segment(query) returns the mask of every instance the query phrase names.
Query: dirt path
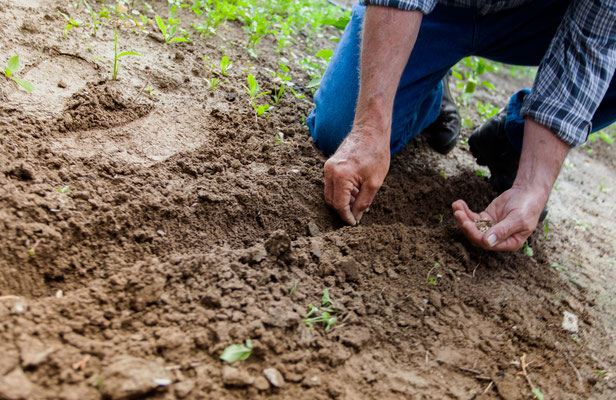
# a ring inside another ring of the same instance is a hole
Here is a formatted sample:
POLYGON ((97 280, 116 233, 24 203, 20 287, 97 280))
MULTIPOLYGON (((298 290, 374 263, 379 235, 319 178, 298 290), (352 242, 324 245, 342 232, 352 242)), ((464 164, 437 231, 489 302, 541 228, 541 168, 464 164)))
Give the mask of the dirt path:
MULTIPOLYGON (((493 194, 464 144, 446 158, 432 152, 418 139, 395 158, 384 186, 360 227, 344 227, 322 201, 322 156, 314 147, 302 120, 312 105, 289 96, 265 118, 256 118, 242 87, 247 72, 252 72, 268 91, 274 87, 266 68, 276 69, 276 54, 268 49, 255 62, 241 45, 247 38, 238 24, 229 23, 217 36, 190 44, 163 45, 157 35, 119 31, 121 50, 138 51, 143 57, 123 57, 118 81, 110 81, 110 62, 93 58, 113 56, 113 31, 101 30, 95 39, 78 27, 63 38, 64 19, 57 12, 76 13, 65 1, 23 0, 0 5, 0 61, 18 53, 25 68, 21 74, 38 88, 30 95, 0 78, 0 231, 0 399, 91 399, 149 395, 153 398, 435 399, 530 399, 532 383, 547 399, 614 398, 616 391, 616 257, 615 171, 613 150, 598 146, 590 156, 586 148, 573 150, 550 199, 549 232, 537 230, 530 243, 535 255, 488 253, 472 248, 456 229, 449 204, 462 197, 477 209, 488 204, 493 194), (203 55, 219 61, 223 50, 236 64, 227 81, 211 93, 204 80, 203 55), (319 323, 310 329, 303 321, 311 305, 320 306, 324 289, 329 291, 337 320, 329 332, 319 323), (253 350, 251 357, 230 366, 219 360, 223 348, 252 338, 253 350), (579 317, 577 335, 561 328, 565 311, 579 317)), ((525 83, 502 74, 493 76, 500 93, 483 95, 502 105, 510 91, 525 83)), ((309 79, 294 63, 291 70, 299 92, 309 79)), ((153 3, 155 12, 166 14, 166 2, 153 3)), ((261 48, 273 48, 271 38, 265 38, 261 48)))

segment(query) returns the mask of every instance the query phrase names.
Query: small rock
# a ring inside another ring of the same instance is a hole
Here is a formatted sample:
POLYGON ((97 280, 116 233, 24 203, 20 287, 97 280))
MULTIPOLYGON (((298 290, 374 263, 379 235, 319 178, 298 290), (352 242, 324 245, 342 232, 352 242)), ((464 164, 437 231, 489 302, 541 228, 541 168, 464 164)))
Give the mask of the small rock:
POLYGON ((20 349, 22 363, 21 363, 24 368, 40 366, 56 349, 54 346, 47 346, 37 339, 29 337, 23 337, 17 342, 20 349))
POLYGON ((316 258, 320 258, 322 253, 321 250, 320 246, 318 242, 318 241, 313 239, 312 241, 311 239, 311 254, 316 258))
POLYGON ((270 385, 268 381, 265 377, 261 376, 258 376, 255 380, 253 385, 257 390, 261 391, 265 391, 269 389, 270 385))
POLYGON ((322 381, 320 377, 318 376, 312 376, 308 378, 303 380, 302 385, 306 387, 317 387, 321 385, 322 383, 322 381))
POLYGON ((254 382, 254 378, 250 376, 247 372, 243 371, 228 365, 224 365, 222 372, 222 379, 224 384, 228 386, 242 387, 251 386, 254 382))
POLYGON ((344 345, 352 347, 357 350, 361 350, 362 347, 370 341, 371 335, 369 329, 364 327, 359 327, 354 329, 345 331, 340 335, 341 340, 344 345))
POLYGON ((188 379, 188 380, 183 381, 176 384, 174 388, 175 388, 175 394, 177 398, 184 398, 188 396, 192 391, 193 390, 195 385, 193 380, 188 379))
POLYGON ((338 268, 345 274, 347 281, 354 282, 358 282, 360 277, 359 270, 357 263, 353 258, 349 257, 344 257, 338 264, 338 268))
POLYGON ((442 297, 440 293, 435 290, 434 290, 430 292, 429 297, 429 302, 437 308, 441 308, 442 306, 442 297))
POLYGON ((308 223, 308 231, 310 235, 314 237, 322 235, 321 234, 321 233, 318 226, 315 222, 311 221, 309 222, 308 223))
POLYGON ((171 382, 171 377, 168 371, 161 365, 156 362, 129 356, 120 356, 103 371, 102 394, 106 397, 113 399, 128 399, 143 396, 151 392, 160 387, 168 386, 171 382))
POLYGON ((57 86, 60 88, 67 88, 67 85, 65 81, 64 80, 60 80, 59 82, 58 80, 57 86))
POLYGON ((277 369, 273 368, 268 368, 264 370, 263 369, 263 373, 271 385, 277 388, 283 388, 285 385, 285 381, 282 375, 277 369))
POLYGON ((562 327, 563 329, 572 333, 578 333, 578 319, 577 315, 573 314, 565 310, 563 318, 562 327))
POLYGON ((268 253, 269 254, 276 257, 280 257, 289 251, 291 247, 291 241, 287 233, 283 230, 277 230, 271 234, 271 236, 265 241, 264 245, 268 253))
POLYGON ((22 400, 29 399, 32 392, 34 390, 34 386, 24 373, 21 368, 16 368, 4 377, 0 377, 0 399, 11 400, 22 400))

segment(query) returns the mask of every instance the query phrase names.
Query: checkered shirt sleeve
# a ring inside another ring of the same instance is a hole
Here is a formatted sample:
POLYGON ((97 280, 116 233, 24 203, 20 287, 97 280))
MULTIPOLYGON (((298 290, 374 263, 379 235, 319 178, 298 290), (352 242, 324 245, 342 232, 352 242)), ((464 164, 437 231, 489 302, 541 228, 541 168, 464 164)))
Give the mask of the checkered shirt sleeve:
POLYGON ((437 3, 437 0, 361 0, 361 4, 366 5, 371 5, 384 6, 396 8, 409 11, 418 10, 425 14, 429 13, 433 10, 437 3))
POLYGON ((525 99, 520 114, 530 117, 551 130, 563 141, 573 146, 585 143, 591 128, 591 120, 609 86, 616 67, 616 0, 574 0, 569 7, 564 18, 541 63, 531 92, 525 99))

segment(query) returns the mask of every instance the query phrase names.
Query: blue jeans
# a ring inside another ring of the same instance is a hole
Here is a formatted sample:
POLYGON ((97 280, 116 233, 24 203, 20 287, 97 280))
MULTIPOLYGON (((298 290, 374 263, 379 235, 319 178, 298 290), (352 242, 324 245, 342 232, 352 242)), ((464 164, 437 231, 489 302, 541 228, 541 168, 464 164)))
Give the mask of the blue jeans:
MULTIPOLYGON (((535 66, 540 63, 569 5, 567 1, 548 0, 535 2, 531 5, 483 16, 473 9, 437 5, 433 12, 423 17, 415 46, 402 75, 394 102, 390 148, 392 154, 401 150, 407 142, 436 120, 439 114, 442 97, 442 79, 449 69, 464 57, 474 55, 509 64, 535 66)), ((357 4, 353 8, 353 14, 334 53, 314 99, 316 106, 306 120, 312 136, 318 148, 328 155, 333 154, 351 130, 359 88, 359 75, 361 36, 365 7, 357 4)), ((523 98, 530 90, 524 89, 511 96, 505 128, 510 142, 521 151, 524 121, 519 113, 523 98)), ((616 120, 616 79, 613 79, 592 121, 593 131, 603 128, 616 120)))

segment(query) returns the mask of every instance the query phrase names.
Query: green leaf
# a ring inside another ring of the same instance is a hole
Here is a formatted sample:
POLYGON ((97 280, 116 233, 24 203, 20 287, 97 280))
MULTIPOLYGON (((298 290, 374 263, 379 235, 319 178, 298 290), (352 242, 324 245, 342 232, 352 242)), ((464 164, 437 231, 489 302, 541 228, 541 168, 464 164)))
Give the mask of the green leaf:
POLYGON ((14 81, 27 91, 30 92, 31 92, 35 89, 34 85, 30 82, 26 80, 15 78, 10 78, 14 81))
POLYGON ((327 289, 326 288, 323 292, 322 299, 322 306, 324 307, 329 305, 333 305, 333 302, 330 297, 329 293, 327 289))
MULTIPOLYGON (((16 73, 19 71, 20 67, 19 57, 20 56, 16 55, 12 57, 11 57, 8 62, 8 71, 9 69, 11 73, 16 73)), ((7 76, 10 77, 10 74, 7 76)))
POLYGON ((161 17, 157 15, 156 14, 155 18, 158 26, 161 32, 166 39, 167 34, 166 33, 166 26, 161 17))
POLYGON ((174 38, 169 41, 170 43, 173 42, 187 42, 188 40, 184 37, 178 37, 174 38))
POLYGON ((491 82, 487 81, 482 81, 481 84, 482 85, 492 90, 497 91, 497 90, 493 84, 491 82))
POLYGON ((239 360, 245 360, 251 355, 252 351, 252 344, 251 340, 247 340, 246 345, 240 344, 233 344, 224 349, 220 357, 224 361, 231 363, 233 363, 239 360))
POLYGON ((315 78, 310 81, 306 87, 309 88, 317 87, 320 86, 321 80, 322 79, 320 76, 319 78, 315 78))
POLYGON ((465 93, 472 93, 475 91, 477 84, 476 80, 472 79, 469 79, 466 84, 465 91, 465 93))
POLYGON ((129 51, 125 51, 127 52, 123 52, 119 54, 118 54, 116 58, 119 58, 128 55, 132 55, 141 56, 141 54, 135 52, 129 51))
POLYGON ((333 51, 329 49, 322 49, 316 53, 316 57, 319 57, 324 59, 328 62, 331 58, 333 54, 333 51))
POLYGON ((532 388, 532 392, 538 400, 544 400, 544 397, 541 391, 537 388, 532 388))
POLYGON ((462 75, 458 72, 454 71, 452 71, 452 76, 453 76, 460 80, 464 80, 463 79, 462 75))

